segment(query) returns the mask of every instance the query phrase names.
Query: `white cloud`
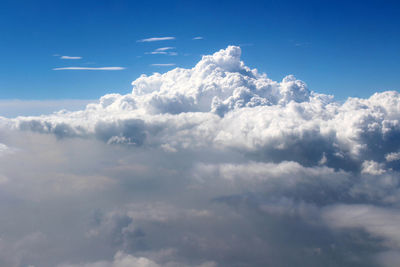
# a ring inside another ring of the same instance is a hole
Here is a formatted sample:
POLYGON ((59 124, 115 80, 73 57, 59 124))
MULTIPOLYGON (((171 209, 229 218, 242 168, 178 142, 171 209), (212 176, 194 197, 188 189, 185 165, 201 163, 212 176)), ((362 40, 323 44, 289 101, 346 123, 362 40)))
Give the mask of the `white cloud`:
POLYGON ((145 52, 145 54, 151 54, 155 55, 157 54, 166 55, 175 56, 179 54, 176 52, 170 51, 168 50, 172 50, 176 48, 174 47, 160 47, 162 48, 158 48, 151 52, 145 52))
POLYGON ((73 60, 82 59, 82 57, 76 56, 62 56, 59 58, 64 59, 69 59, 73 60))
POLYGON ((150 64, 153 66, 165 67, 174 66, 177 64, 173 63, 156 63, 154 64, 150 64))
POLYGON ((53 70, 108 70, 106 71, 112 70, 110 71, 117 70, 123 70, 126 68, 124 67, 61 67, 59 68, 53 68, 53 70))
POLYGON ((400 152, 392 152, 386 155, 385 156, 385 157, 388 162, 400 160, 400 152))
POLYGON ((159 41, 174 40, 177 38, 173 37, 151 37, 153 38, 148 38, 139 40, 136 42, 154 42, 159 41))
POLYGON ((374 175, 380 175, 386 172, 385 167, 386 166, 382 163, 378 163, 372 160, 367 160, 363 162, 361 168, 362 166, 361 173, 362 173, 374 175))
POLYGON ((150 52, 145 52, 145 54, 162 54, 165 55, 169 53, 162 51, 161 51, 154 51, 150 52))
POLYGON ((174 47, 161 47, 159 48, 158 48, 154 51, 163 51, 172 50, 176 48, 174 47))
POLYGON ((200 40, 205 39, 203 37, 199 36, 192 38, 194 40, 200 40))

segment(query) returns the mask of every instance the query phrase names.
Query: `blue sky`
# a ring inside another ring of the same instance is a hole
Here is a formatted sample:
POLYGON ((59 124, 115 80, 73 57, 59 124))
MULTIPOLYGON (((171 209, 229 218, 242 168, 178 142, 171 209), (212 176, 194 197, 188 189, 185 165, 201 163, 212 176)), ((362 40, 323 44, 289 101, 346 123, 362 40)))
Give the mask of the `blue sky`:
POLYGON ((192 67, 200 58, 202 54, 209 54, 229 45, 240 45, 243 51, 242 58, 247 65, 267 74, 272 79, 279 80, 288 74, 293 74, 308 84, 311 90, 335 95, 339 100, 351 96, 366 97, 378 91, 400 89, 400 13, 400 3, 396 1, 102 1, 6 1, 0 3, 0 49, 1 53, 0 76, 0 99, 42 100, 51 99, 95 99, 107 93, 127 93, 131 91, 131 82, 143 73, 148 74, 167 71, 174 66, 156 66, 152 64, 174 64, 179 67, 192 67), (123 70, 106 71, 70 70, 52 70, 61 67, 123 67, 123 70), (174 37, 174 39, 150 42, 138 42, 138 40, 153 37, 174 37), (162 47, 174 47, 166 54, 146 54, 162 47), (81 59, 61 59, 60 56, 81 57, 81 59), (197 35, 204 39, 193 40, 197 35))

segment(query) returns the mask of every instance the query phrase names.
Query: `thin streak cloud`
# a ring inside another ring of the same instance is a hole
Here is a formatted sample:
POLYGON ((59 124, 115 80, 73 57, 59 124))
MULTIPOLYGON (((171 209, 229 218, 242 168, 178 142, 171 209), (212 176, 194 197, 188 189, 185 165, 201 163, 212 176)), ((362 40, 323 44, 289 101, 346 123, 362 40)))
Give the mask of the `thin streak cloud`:
POLYGON ((174 40, 177 38, 173 37, 151 37, 153 38, 148 38, 139 40, 136 42, 150 42, 161 41, 170 40, 174 40))
POLYGON ((78 56, 62 56, 59 58, 64 59, 69 59, 73 60, 82 59, 82 57, 78 56))
POLYGON ((199 36, 195 37, 191 40, 200 40, 205 39, 203 37, 199 36))
POLYGON ((60 68, 53 68, 53 70, 105 70, 110 71, 119 70, 123 70, 127 68, 123 67, 62 67, 60 68))
POLYGON ((167 52, 161 51, 153 51, 151 52, 145 52, 145 54, 154 54, 152 55, 157 54, 165 54, 163 55, 167 54, 167 52))
POLYGON ((175 49, 175 47, 163 47, 155 49, 155 51, 163 51, 175 49))
POLYGON ((169 66, 174 66, 177 64, 173 63, 168 63, 160 64, 162 63, 158 63, 154 64, 151 64, 151 66, 156 66, 163 67, 166 66, 164 67, 169 66))
POLYGON ((177 52, 173 52, 157 51, 153 51, 151 52, 145 52, 145 54, 154 55, 166 55, 175 56, 179 54, 177 52))

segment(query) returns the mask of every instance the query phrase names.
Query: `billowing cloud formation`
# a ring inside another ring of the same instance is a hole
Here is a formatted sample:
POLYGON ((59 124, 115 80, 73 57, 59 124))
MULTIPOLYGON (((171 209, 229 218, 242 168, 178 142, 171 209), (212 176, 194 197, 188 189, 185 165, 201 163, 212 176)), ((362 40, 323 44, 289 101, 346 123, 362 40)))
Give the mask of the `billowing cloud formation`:
POLYGON ((240 59, 240 47, 231 46, 212 55, 205 56, 191 69, 176 68, 163 74, 143 75, 134 81, 132 93, 126 95, 109 94, 82 110, 73 112, 61 111, 51 115, 0 120, 2 127, 0 154, 1 199, 0 211, 9 219, 0 223, 7 234, 1 240, 0 261, 8 266, 38 265, 47 266, 210 266, 390 266, 400 257, 399 232, 395 223, 399 216, 400 186, 400 94, 394 91, 373 94, 369 99, 351 98, 342 103, 336 102, 333 97, 310 91, 305 83, 290 75, 278 82, 246 66, 240 59))

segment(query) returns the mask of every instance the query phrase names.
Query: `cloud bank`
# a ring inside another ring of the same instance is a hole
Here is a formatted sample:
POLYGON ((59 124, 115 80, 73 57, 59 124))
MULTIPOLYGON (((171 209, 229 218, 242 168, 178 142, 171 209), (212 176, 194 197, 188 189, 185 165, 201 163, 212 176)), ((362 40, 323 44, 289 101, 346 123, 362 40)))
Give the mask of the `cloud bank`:
POLYGON ((7 220, 0 220, 0 227, 5 234, 0 241, 0 264, 10 266, 200 266, 394 266, 400 256, 398 220, 400 199, 400 123, 400 94, 395 91, 377 93, 366 99, 350 98, 341 104, 331 96, 311 91, 304 82, 290 75, 277 82, 242 63, 240 47, 230 46, 211 55, 204 56, 192 69, 176 68, 163 74, 143 75, 132 82, 132 94, 108 94, 77 112, 60 111, 49 115, 1 119, 0 152, 0 211, 7 220))

